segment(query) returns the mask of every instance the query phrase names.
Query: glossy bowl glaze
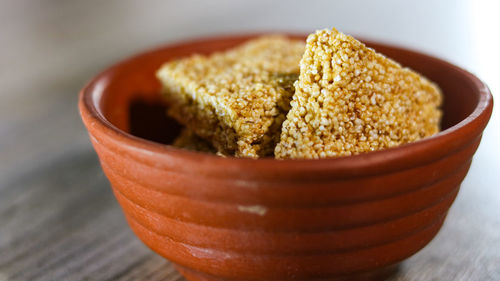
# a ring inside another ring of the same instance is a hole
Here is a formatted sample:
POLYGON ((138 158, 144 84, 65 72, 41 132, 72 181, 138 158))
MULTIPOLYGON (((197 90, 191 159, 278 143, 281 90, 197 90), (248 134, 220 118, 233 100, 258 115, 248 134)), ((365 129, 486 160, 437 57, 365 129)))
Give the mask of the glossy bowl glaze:
POLYGON ((445 94, 444 105, 443 131, 427 139, 395 148, 353 156, 319 160, 291 160, 222 158, 212 155, 180 150, 165 144, 177 134, 179 125, 147 117, 153 110, 143 110, 143 115, 132 109, 137 101, 161 108, 155 115, 164 116, 159 95, 160 85, 153 74, 164 61, 196 53, 205 54, 230 48, 256 35, 247 35, 204 39, 162 47, 139 55, 113 66, 93 79, 81 92, 79 106, 81 115, 105 173, 132 229, 146 245, 175 264, 188 280, 324 280, 354 278, 364 279, 385 274, 395 265, 423 248, 438 232, 468 170, 492 110, 492 98, 486 85, 470 73, 444 61, 412 51, 376 43, 367 43, 378 51, 418 71, 439 84, 445 94), (135 129, 163 135, 163 144, 131 135, 135 129))

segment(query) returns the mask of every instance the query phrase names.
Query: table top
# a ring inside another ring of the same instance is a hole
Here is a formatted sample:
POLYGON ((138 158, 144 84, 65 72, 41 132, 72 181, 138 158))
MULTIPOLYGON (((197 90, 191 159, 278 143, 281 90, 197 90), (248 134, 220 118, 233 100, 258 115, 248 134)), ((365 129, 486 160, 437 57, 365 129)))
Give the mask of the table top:
MULTIPOLYGON (((73 4, 45 0, 33 7, 23 1, 6 1, 0 9, 0 33, 8 39, 0 48, 0 64, 7 63, 9 67, 0 70, 0 280, 183 280, 169 262, 154 253, 141 243, 130 230, 105 178, 77 113, 77 92, 84 82, 109 63, 159 42, 177 40, 182 37, 179 32, 168 27, 168 20, 161 24, 171 34, 162 37, 159 30, 153 28, 160 24, 156 18, 148 16, 161 1, 157 1, 148 8, 134 6, 133 1, 108 1, 98 11, 90 7, 98 1, 83 1, 73 4), (123 19, 133 14, 146 18, 133 26, 123 19), (116 11, 113 24, 103 30, 101 26, 110 21, 107 12, 116 11), (129 34, 133 34, 138 42, 127 45, 129 34), (128 29, 128 33, 118 28, 121 23, 128 29), (84 15, 92 14, 91 21, 84 15), (143 27, 150 32, 141 32, 143 27)), ((494 109, 494 113, 468 174, 440 232, 428 246, 405 262, 390 280, 500 280, 500 174, 497 145, 500 141, 498 110, 494 109)), ((236 6, 231 2, 217 1, 214 7, 206 7, 207 17, 197 21, 184 22, 183 30, 194 30, 188 35, 193 36, 247 27, 265 29, 272 16, 263 14, 262 26, 245 21, 245 12, 256 10, 258 5, 265 5, 264 1, 255 1, 236 6), (240 26, 223 29, 224 23, 218 21, 223 4, 239 10, 242 18, 240 26), (202 22, 212 22, 215 27, 205 31, 202 22)), ((411 35, 399 43, 404 44, 415 43, 414 48, 432 46, 426 50, 480 73, 494 93, 500 90, 497 80, 498 72, 492 63, 478 66, 474 58, 456 59, 471 50, 462 46, 452 50, 444 43, 433 46, 434 34, 452 28, 451 24, 426 33, 416 30, 422 42, 410 42, 411 35)), ((355 33, 371 28, 369 22, 364 25, 349 24, 349 18, 337 11, 336 15, 355 33)), ((303 27, 331 25, 324 14, 303 27)), ((410 20, 397 28, 411 28, 419 22, 408 13, 410 20)), ((385 1, 387 7, 404 10, 399 1, 385 1)), ((455 32, 444 42, 468 39, 455 32)), ((376 23, 371 38, 384 35, 379 28, 382 23, 376 23)), ((462 1, 453 12, 460 13, 470 5, 462 1)), ((185 12, 193 7, 178 1, 178 9, 185 12)), ((338 1, 343 8, 349 8, 352 1, 338 1)), ((451 13, 447 18, 459 22, 462 18, 451 13)), ((454 1, 423 1, 430 5, 435 2, 450 4, 454 1)), ((181 20, 173 13, 169 13, 169 20, 181 20)), ((428 16, 431 21, 439 16, 431 11, 428 16)), ((484 44, 484 50, 488 52, 490 44, 484 44)), ((416 8, 415 13, 427 13, 416 8)), ((388 35, 384 41, 392 41, 388 35)), ((286 18, 284 25, 292 20, 286 18)))

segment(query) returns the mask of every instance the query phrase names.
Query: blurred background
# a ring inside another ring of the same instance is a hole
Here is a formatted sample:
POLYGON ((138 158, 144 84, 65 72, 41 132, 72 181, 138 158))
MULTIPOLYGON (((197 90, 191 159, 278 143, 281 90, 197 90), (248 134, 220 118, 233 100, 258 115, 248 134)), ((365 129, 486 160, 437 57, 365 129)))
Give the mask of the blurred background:
MULTIPOLYGON (((65 0, 0 0, 0 253, 9 251, 10 255, 0 255, 0 280, 25 280, 42 276, 76 280, 88 277, 103 280, 136 262, 133 258, 121 258, 118 266, 112 258, 100 259, 98 253, 88 250, 87 255, 96 259, 88 271, 82 269, 83 260, 67 258, 55 264, 50 258, 82 242, 113 243, 115 238, 104 236, 90 240, 93 228, 106 226, 111 231, 123 231, 125 239, 131 239, 127 249, 144 258, 148 267, 161 269, 165 262, 153 255, 133 237, 127 228, 103 176, 77 111, 77 93, 87 81, 110 64, 149 48, 194 37, 268 30, 311 33, 316 29, 335 27, 340 31, 370 39, 396 44, 440 57, 473 72, 488 84, 497 99, 500 90, 499 0, 423 0, 419 1, 379 0, 254 1, 108 0, 69 1, 65 0), (81 196, 100 202, 102 209, 86 210, 81 196), (95 217, 82 226, 78 220, 90 213, 95 217), (42 243, 52 252, 40 251, 42 243), (35 248, 41 252, 31 255, 35 248), (88 193, 79 194, 78 189, 88 193), (32 270, 23 272, 28 266, 32 270)), ((500 192, 495 191, 500 181, 499 159, 500 127, 497 106, 458 199, 451 212, 449 221, 453 221, 453 211, 459 208, 466 209, 454 223, 447 223, 442 232, 454 232, 467 224, 467 228, 477 228, 478 244, 482 240, 500 247, 500 218, 500 211, 485 215, 488 206, 500 203, 500 192), (481 189, 483 196, 477 196, 473 189, 481 189), (493 232, 480 231, 485 227, 492 227, 493 232)), ((436 251, 436 264, 454 263, 455 276, 460 276, 460 260, 446 260, 436 251)), ((455 233, 455 243, 470 243, 459 233, 455 233)), ((491 251, 491 256, 500 264, 500 254, 491 251)), ((169 280, 161 270, 155 269, 158 275, 169 280)), ((486 269, 500 274, 497 268, 486 269)), ((423 260, 419 263, 433 265, 423 260)))

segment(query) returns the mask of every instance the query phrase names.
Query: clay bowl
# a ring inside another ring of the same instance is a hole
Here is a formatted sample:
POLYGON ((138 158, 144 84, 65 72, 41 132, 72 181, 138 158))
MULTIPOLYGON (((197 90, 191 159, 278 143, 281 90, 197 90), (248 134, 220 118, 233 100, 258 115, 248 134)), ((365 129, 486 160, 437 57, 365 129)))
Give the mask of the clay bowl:
POLYGON ((81 91, 79 105, 80 112, 104 171, 133 231, 151 249, 171 261, 188 280, 325 280, 382 276, 397 264, 423 248, 438 232, 468 170, 492 110, 492 98, 486 85, 470 73, 439 59, 397 47, 375 43, 367 43, 378 51, 420 72, 439 84, 445 94, 443 129, 439 134, 421 141, 391 149, 354 156, 319 160, 291 160, 222 158, 213 155, 181 150, 167 145, 178 132, 179 126, 165 118, 159 94, 160 85, 153 74, 164 61, 196 53, 205 54, 235 46, 256 35, 245 35, 204 39, 162 47, 139 55, 113 66, 96 77, 81 91))

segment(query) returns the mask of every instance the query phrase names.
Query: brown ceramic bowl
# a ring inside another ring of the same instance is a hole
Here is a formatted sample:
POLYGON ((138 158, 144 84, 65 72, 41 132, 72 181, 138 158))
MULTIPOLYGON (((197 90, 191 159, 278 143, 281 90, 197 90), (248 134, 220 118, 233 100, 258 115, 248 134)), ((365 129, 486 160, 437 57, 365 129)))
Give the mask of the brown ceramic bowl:
POLYGON ((166 121, 159 96, 160 85, 153 74, 164 61, 196 53, 208 53, 230 48, 256 35, 247 35, 204 39, 162 47, 139 55, 113 66, 96 77, 81 91, 79 109, 105 173, 132 229, 146 245, 175 264, 188 280, 309 280, 377 276, 423 248, 438 232, 466 174, 492 111, 492 98, 486 85, 470 73, 439 59, 397 47, 375 43, 367 43, 380 52, 418 71, 439 84, 445 94, 443 132, 424 140, 395 148, 353 156, 319 160, 291 160, 222 158, 212 155, 181 150, 165 144, 178 132, 178 125, 166 121), (156 142, 130 134, 134 132, 153 132, 150 138, 161 142, 156 142))

